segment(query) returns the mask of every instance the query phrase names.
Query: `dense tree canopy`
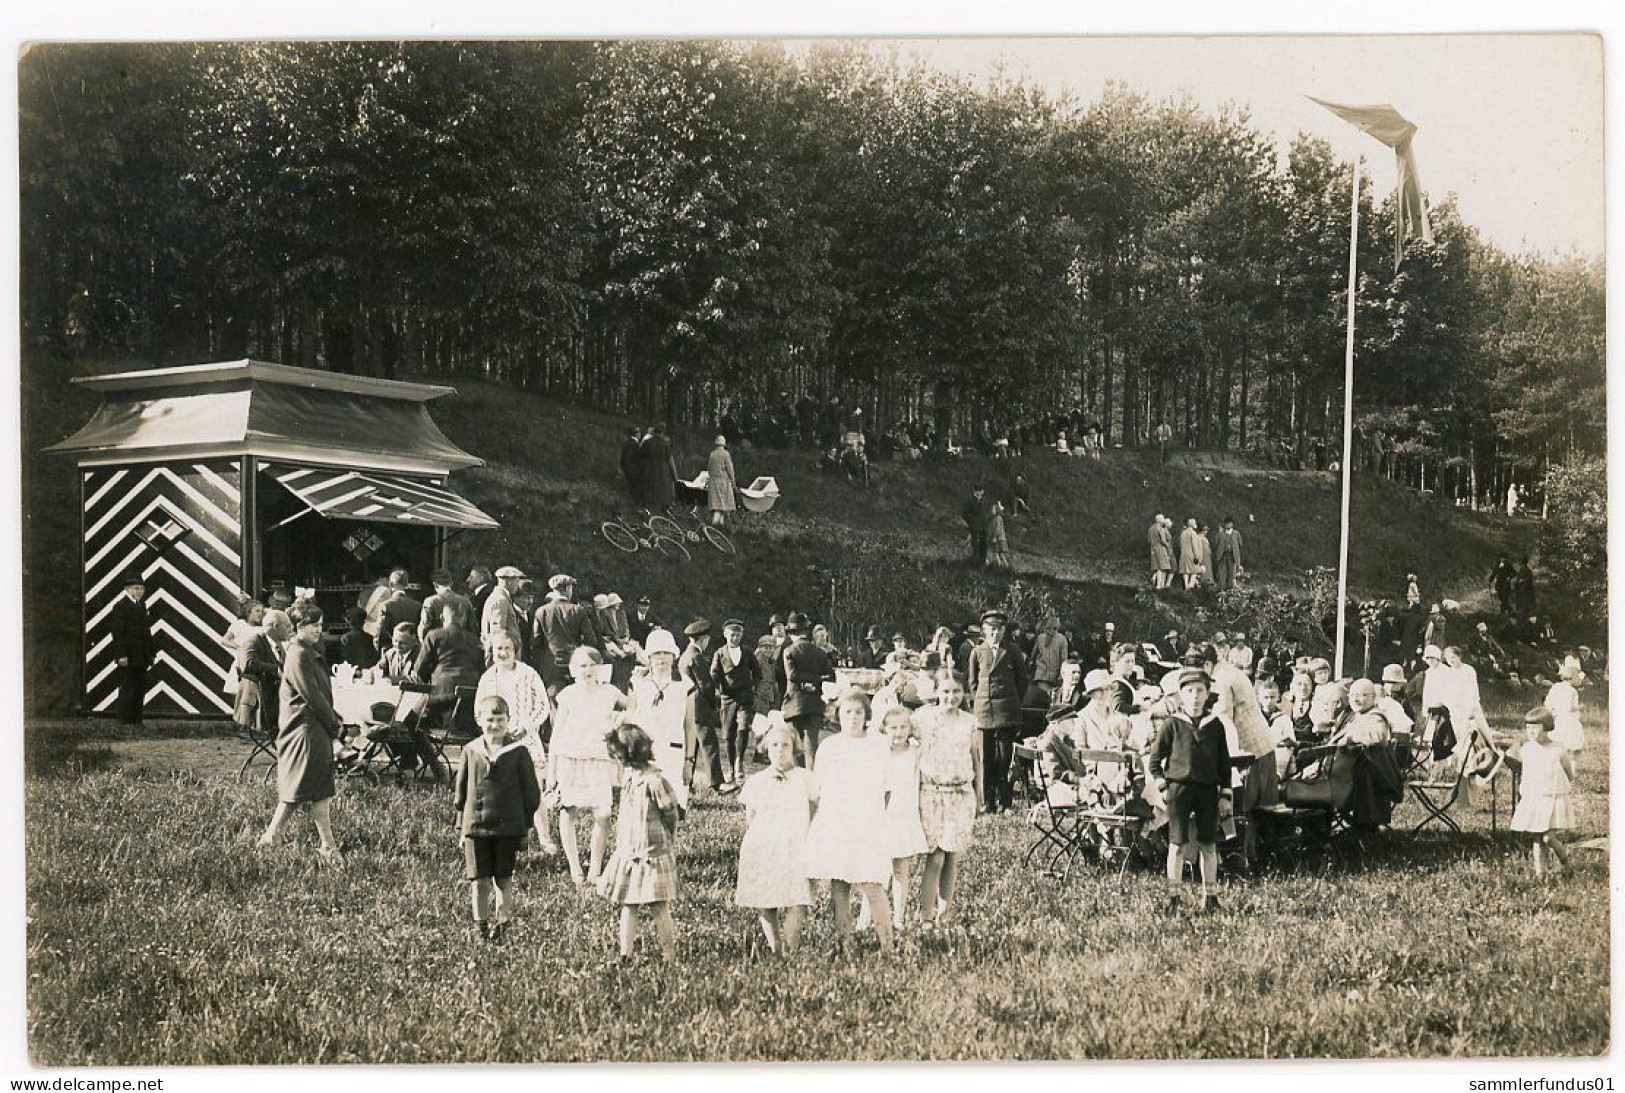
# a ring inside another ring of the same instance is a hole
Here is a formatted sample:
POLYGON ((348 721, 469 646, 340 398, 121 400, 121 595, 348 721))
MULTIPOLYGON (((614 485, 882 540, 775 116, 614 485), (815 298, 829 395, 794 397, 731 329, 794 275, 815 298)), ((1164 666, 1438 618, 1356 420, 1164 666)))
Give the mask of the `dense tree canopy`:
MULTIPOLYGON (((85 311, 89 348, 169 363, 244 353, 355 372, 469 371, 639 414, 708 423, 724 405, 759 413, 786 391, 865 404, 879 423, 921 419, 964 440, 987 419, 1006 428, 1072 411, 1102 424, 1111 443, 1139 443, 1161 419, 1194 445, 1238 448, 1339 443, 1350 172, 1322 141, 1301 135, 1281 154, 1240 108, 1208 113, 1186 100, 1155 101, 1117 84, 1086 105, 1007 79, 981 86, 837 44, 797 54, 771 44, 652 41, 619 43, 330 43, 34 46, 21 62, 23 317, 34 347, 61 346, 68 314, 85 311)), ((1603 276, 1600 260, 1504 254, 1478 237, 1446 198, 1433 209, 1434 242, 1412 242, 1395 270, 1390 215, 1362 193, 1357 404, 1361 463, 1424 487, 1482 496, 1603 445, 1603 276)))

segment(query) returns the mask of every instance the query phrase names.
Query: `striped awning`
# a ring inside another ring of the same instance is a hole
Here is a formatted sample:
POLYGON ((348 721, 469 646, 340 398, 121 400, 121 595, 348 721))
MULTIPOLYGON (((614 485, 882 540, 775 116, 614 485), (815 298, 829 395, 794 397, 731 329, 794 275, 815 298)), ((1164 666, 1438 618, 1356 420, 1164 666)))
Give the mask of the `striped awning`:
POLYGON ((472 529, 497 529, 499 523, 466 499, 443 486, 419 479, 382 474, 268 464, 265 471, 306 505, 311 512, 333 519, 472 529))

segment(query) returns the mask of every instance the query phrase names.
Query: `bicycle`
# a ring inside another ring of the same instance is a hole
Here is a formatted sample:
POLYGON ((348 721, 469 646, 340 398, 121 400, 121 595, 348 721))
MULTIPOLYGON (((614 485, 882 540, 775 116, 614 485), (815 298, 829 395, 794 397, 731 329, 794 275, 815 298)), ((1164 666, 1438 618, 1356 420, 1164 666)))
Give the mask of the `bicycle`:
POLYGON ((673 521, 666 517, 651 516, 644 510, 644 524, 634 524, 628 517, 617 516, 600 524, 600 533, 613 547, 627 553, 634 553, 640 549, 656 550, 665 557, 685 561, 690 560, 691 555, 684 541, 686 537, 673 521), (671 526, 671 533, 655 523, 662 520, 671 526))
POLYGON ((705 542, 725 555, 737 555, 737 549, 729 536, 719 528, 711 524, 696 505, 685 511, 670 508, 666 514, 649 517, 648 524, 652 530, 689 543, 705 542), (685 527, 679 521, 689 522, 693 526, 685 527))

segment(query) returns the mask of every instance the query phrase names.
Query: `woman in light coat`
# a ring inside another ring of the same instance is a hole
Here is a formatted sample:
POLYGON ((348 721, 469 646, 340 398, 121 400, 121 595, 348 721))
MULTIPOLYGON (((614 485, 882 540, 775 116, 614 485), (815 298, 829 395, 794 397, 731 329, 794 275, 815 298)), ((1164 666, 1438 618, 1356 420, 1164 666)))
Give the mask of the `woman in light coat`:
POLYGON ((1197 530, 1197 520, 1192 517, 1187 519, 1180 535, 1178 569, 1185 589, 1194 589, 1199 584, 1204 538, 1197 530))
POLYGON ((712 525, 724 526, 728 514, 735 511, 737 487, 733 462, 726 445, 726 438, 718 434, 708 461, 707 499, 712 525))

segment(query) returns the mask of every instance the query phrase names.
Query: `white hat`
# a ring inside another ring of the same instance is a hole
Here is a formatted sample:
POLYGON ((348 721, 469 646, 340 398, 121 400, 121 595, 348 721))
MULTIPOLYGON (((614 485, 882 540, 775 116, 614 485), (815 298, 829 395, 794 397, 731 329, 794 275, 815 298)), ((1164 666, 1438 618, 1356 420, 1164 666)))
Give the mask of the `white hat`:
POLYGON ((1091 693, 1097 690, 1113 686, 1119 681, 1109 671, 1097 668, 1090 671, 1085 678, 1083 689, 1086 693, 1091 693))
POLYGON ((1146 706, 1163 698, 1164 692, 1160 686, 1148 683, 1139 688, 1135 693, 1135 705, 1142 707, 1146 706))
POLYGON ((604 594, 599 594, 594 596, 592 603, 594 608, 598 610, 607 609, 610 605, 608 596, 604 594))
POLYGON ((505 565, 496 570, 494 575, 498 578, 523 578, 527 575, 517 567, 511 565, 505 565))
MULTIPOLYGON (((549 578, 548 585, 551 590, 557 590, 566 585, 573 585, 576 583, 573 577, 563 574, 557 574, 549 578)), ((502 575, 500 570, 498 576, 502 575)))
POLYGON ((1442 659, 1442 651, 1438 645, 1427 645, 1423 652, 1423 660, 1436 659, 1442 659))
POLYGON ((671 632, 662 628, 656 628, 651 630, 645 642, 644 647, 646 655, 652 655, 658 653, 667 653, 676 658, 679 654, 679 649, 671 632))
POLYGON ((623 600, 617 593, 611 592, 606 595, 607 602, 606 606, 610 608, 623 605, 623 600))

